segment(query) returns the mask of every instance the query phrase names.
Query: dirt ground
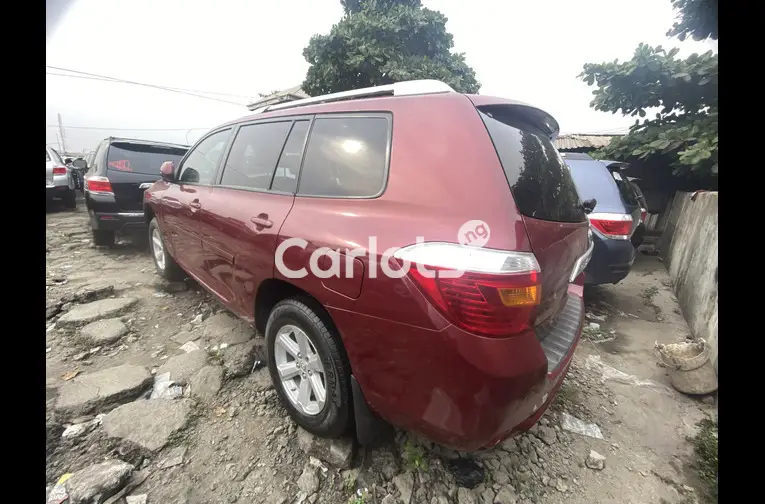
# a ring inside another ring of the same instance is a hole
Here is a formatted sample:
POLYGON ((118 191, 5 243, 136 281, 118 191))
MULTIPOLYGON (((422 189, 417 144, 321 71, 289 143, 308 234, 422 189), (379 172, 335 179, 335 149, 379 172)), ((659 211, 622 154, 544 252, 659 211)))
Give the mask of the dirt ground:
POLYGON ((689 468, 693 450, 686 437, 695 434, 699 420, 716 414, 715 401, 687 397, 671 389, 665 368, 658 366, 653 344, 677 341, 689 334, 660 259, 639 254, 631 274, 618 285, 586 289, 588 321, 597 324, 582 338, 569 374, 556 401, 532 431, 477 455, 456 453, 400 431, 393 431, 371 447, 354 447, 350 442, 333 446, 296 429, 277 400, 266 369, 257 365, 261 337, 225 314, 225 310, 195 284, 169 285, 157 280, 149 253, 121 241, 113 250, 93 247, 86 212, 82 203, 75 212, 52 207, 47 214, 47 303, 46 360, 47 448, 46 478, 49 492, 60 476, 109 460, 122 460, 134 466, 128 485, 123 481, 92 502, 102 502, 121 487, 125 491, 112 503, 146 495, 148 503, 353 503, 500 504, 504 503, 631 504, 695 502, 699 483, 689 468), (112 315, 125 330, 102 341, 88 337, 72 313, 92 301, 135 297, 137 301, 112 315), (191 373, 182 398, 144 401, 156 378, 170 361, 184 364, 170 373, 191 373), (112 378, 97 378, 95 396, 86 399, 88 378, 96 372, 109 373, 126 363, 143 373, 134 386, 111 383, 112 378), (566 430, 566 414, 599 426, 602 440, 566 430), (134 403, 168 406, 138 415, 119 405, 134 403), (190 340, 206 354, 202 362, 194 363, 188 347, 180 348, 190 340), (89 426, 80 433, 65 436, 62 431, 73 424, 89 426), (593 460, 591 449, 606 460, 593 460), (119 392, 107 397, 108 391, 122 386, 119 392))

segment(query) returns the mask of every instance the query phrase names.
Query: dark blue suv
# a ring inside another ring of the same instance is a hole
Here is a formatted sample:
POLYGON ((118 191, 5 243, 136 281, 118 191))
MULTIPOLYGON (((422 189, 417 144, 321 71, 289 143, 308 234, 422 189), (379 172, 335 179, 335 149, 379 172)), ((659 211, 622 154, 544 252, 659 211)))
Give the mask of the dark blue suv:
POLYGON ((631 238, 641 221, 641 207, 625 176, 620 172, 626 165, 621 163, 601 162, 583 153, 562 153, 565 161, 569 167, 580 198, 584 201, 592 199, 596 200, 595 206, 588 215, 593 236, 594 247, 592 257, 585 271, 585 283, 590 285, 607 284, 616 284, 628 275, 635 258, 635 250, 631 238))

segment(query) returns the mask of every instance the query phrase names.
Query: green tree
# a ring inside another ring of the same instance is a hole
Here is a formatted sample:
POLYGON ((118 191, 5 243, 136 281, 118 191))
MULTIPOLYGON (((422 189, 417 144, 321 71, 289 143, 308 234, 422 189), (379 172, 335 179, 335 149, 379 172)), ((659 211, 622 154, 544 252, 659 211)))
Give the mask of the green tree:
MULTIPOLYGON (((660 172, 658 178, 681 180, 685 186, 716 187, 718 168, 718 56, 711 51, 703 54, 693 54, 684 60, 676 58, 678 50, 640 44, 630 61, 586 64, 580 76, 587 84, 596 86, 590 106, 598 110, 638 117, 626 136, 615 139, 599 153, 599 157, 629 161, 645 167, 648 172, 660 172), (654 117, 646 117, 648 109, 659 109, 654 117)), ((710 23, 705 16, 702 24, 697 4, 717 3, 701 0, 673 0, 673 6, 680 11, 680 19, 669 33, 699 36, 710 31, 710 23)), ((716 38, 716 20, 713 38, 716 38)))
POLYGON ((668 36, 676 36, 682 41, 689 35, 696 40, 703 40, 709 38, 717 39, 718 35, 718 20, 717 16, 718 4, 718 0, 671 0, 673 7, 678 13, 677 19, 673 26, 667 33, 668 36))
POLYGON ((312 96, 415 79, 435 79, 445 82, 459 92, 477 93, 480 87, 473 69, 467 65, 464 54, 451 52, 454 37, 446 31, 447 18, 439 12, 422 7, 420 0, 341 0, 345 16, 331 28, 329 35, 314 35, 302 53, 311 66, 302 85, 303 90, 312 96))

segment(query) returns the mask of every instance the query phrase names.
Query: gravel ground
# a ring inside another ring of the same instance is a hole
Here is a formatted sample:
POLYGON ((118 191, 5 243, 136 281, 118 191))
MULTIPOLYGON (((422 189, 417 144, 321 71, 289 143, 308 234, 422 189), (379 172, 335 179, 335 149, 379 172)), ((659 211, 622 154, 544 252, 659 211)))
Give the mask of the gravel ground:
POLYGON ((394 429, 372 446, 358 447, 350 440, 319 440, 295 427, 278 401, 266 369, 262 365, 262 336, 235 318, 193 282, 170 284, 157 279, 148 253, 121 241, 113 250, 93 247, 83 205, 75 211, 50 209, 47 217, 46 342, 47 480, 49 492, 62 475, 73 474, 66 484, 71 502, 164 503, 382 503, 387 504, 628 503, 695 502, 697 482, 689 468, 692 450, 685 437, 695 434, 699 420, 716 413, 715 399, 695 400, 671 390, 665 369, 657 366, 653 343, 675 341, 689 334, 658 258, 639 255, 631 275, 618 285, 586 290, 590 328, 578 348, 569 374, 555 403, 530 432, 481 453, 463 455, 394 429), (589 427, 589 436, 569 430, 577 419, 589 427), (166 386, 167 372, 176 385, 166 386))

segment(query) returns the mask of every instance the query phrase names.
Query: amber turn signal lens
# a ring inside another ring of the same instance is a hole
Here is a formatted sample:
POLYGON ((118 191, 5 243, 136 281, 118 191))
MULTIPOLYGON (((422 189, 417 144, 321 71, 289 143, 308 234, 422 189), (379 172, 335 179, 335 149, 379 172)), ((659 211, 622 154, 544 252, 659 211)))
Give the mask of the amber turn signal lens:
POLYGON ((539 304, 541 292, 541 286, 537 285, 532 286, 509 288, 499 288, 498 292, 501 300, 504 305, 509 307, 518 306, 530 306, 539 304))

